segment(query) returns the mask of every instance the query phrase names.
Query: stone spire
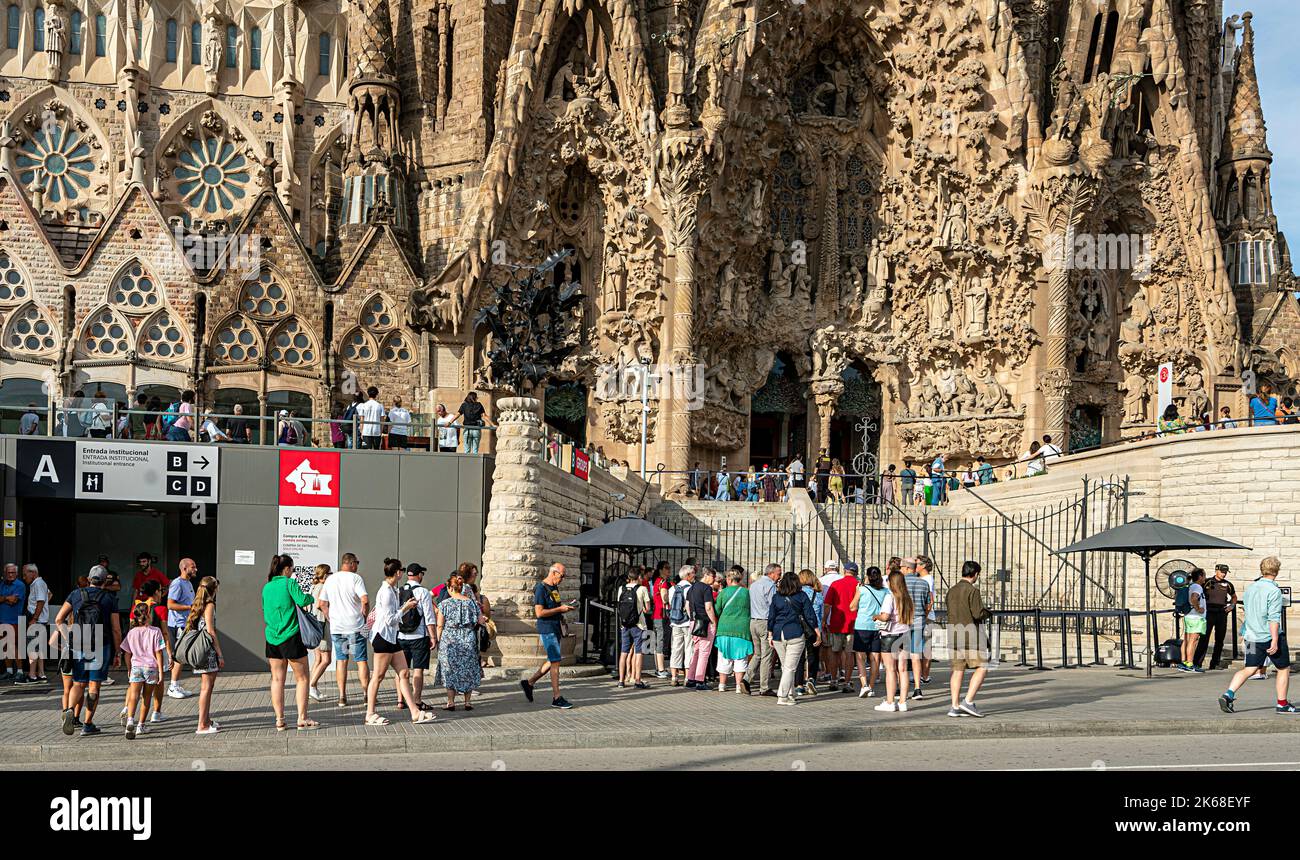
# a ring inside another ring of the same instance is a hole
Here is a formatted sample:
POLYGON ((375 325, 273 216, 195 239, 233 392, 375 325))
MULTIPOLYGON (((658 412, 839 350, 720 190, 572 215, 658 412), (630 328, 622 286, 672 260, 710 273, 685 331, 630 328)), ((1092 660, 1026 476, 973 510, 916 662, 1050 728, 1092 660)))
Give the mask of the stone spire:
POLYGON ((401 98, 396 77, 395 45, 388 0, 356 0, 355 11, 350 15, 355 55, 348 87, 347 142, 344 169, 344 205, 342 221, 345 245, 355 229, 374 221, 377 213, 384 213, 395 227, 404 229, 406 221, 405 210, 404 163, 398 125, 401 114, 401 98))
POLYGON ((1235 84, 1227 120, 1221 158, 1222 162, 1240 159, 1264 159, 1270 161, 1272 155, 1268 147, 1254 53, 1254 33, 1252 23, 1253 13, 1247 12, 1242 16, 1243 40, 1237 56, 1234 78, 1235 84))

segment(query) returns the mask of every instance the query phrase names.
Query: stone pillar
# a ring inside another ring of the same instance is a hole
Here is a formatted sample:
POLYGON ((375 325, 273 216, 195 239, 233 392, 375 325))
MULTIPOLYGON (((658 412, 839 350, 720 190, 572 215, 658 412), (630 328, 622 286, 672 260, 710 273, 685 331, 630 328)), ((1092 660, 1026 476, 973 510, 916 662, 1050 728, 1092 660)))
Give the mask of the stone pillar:
MULTIPOLYGON (((540 665, 541 660, 533 613, 533 588, 546 574, 550 535, 544 526, 545 515, 541 482, 544 449, 540 401, 530 397, 509 397, 496 401, 499 413, 495 466, 481 570, 482 591, 490 599, 499 634, 496 643, 504 666, 540 665)), ((571 652, 573 639, 565 639, 565 649, 571 652)))
POLYGON ((818 415, 818 451, 825 450, 829 452, 830 446, 831 425, 838 402, 845 389, 844 381, 838 379, 814 380, 812 387, 818 415))

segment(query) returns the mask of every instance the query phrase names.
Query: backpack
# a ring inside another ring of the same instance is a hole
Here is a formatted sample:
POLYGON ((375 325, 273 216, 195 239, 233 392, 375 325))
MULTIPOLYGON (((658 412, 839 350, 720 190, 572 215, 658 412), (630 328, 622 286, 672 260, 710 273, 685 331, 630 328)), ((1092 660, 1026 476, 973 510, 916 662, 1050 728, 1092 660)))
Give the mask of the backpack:
MULTIPOLYGON (((400 615, 398 628, 400 633, 411 634, 418 632, 421 627, 422 615, 418 606, 405 611, 400 615)), ((415 596, 415 589, 411 584, 406 584, 400 589, 398 599, 399 605, 403 605, 409 600, 415 596)))
POLYGON ((180 406, 180 402, 173 402, 168 406, 166 411, 161 418, 161 424, 164 431, 169 430, 174 424, 179 416, 180 406))
POLYGON ((78 624, 83 626, 94 625, 102 625, 104 621, 101 606, 99 601, 104 592, 100 588, 92 586, 87 588, 82 588, 78 590, 82 597, 82 601, 76 612, 76 619, 78 624), (95 592, 92 597, 91 592, 95 592))
POLYGON ((639 626, 640 614, 638 610, 638 587, 625 584, 620 592, 617 604, 617 616, 621 626, 626 629, 634 628, 639 626))
POLYGON ((1181 615, 1185 615, 1193 611, 1193 608, 1190 601, 1190 585, 1176 590, 1174 598, 1174 608, 1177 613, 1181 615))
POLYGON ((673 587, 670 599, 670 607, 669 616, 670 624, 685 624, 688 620, 686 609, 685 590, 680 585, 673 587))

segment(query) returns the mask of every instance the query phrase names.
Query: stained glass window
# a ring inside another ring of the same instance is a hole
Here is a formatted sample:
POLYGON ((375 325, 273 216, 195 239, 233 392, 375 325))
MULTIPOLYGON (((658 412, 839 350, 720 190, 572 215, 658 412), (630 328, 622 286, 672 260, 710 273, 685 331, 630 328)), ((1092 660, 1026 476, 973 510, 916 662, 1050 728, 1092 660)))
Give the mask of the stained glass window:
POLYGON ((300 366, 314 364, 316 356, 312 339, 296 319, 290 319, 280 326, 272 337, 271 357, 274 361, 292 366, 300 366))
POLYGON ((111 310, 106 308, 97 312, 88 320, 82 340, 85 352, 92 355, 106 356, 124 354, 129 350, 129 325, 111 310))
POLYGON ((166 22, 166 49, 165 60, 169 63, 175 63, 177 59, 177 23, 175 19, 168 19, 166 22))
POLYGON ((140 353, 145 356, 165 359, 185 356, 187 351, 182 332, 174 315, 167 311, 161 311, 147 322, 142 329, 140 353))
POLYGON ((248 321, 241 317, 233 317, 219 329, 213 344, 213 353, 217 360, 229 363, 253 362, 259 359, 261 354, 259 341, 255 331, 248 321))
POLYGON ((234 209, 238 201, 245 197, 251 177, 247 158, 230 141, 215 137, 198 137, 191 141, 188 147, 179 153, 174 173, 180 197, 189 205, 210 215, 234 209))
POLYGON ((74 200, 91 188, 91 175, 96 169, 89 138, 65 121, 43 122, 21 145, 16 161, 19 171, 19 182, 31 189, 42 188, 48 202, 57 203, 74 200))
POLYGON ((156 308, 159 304, 159 291, 153 280, 138 262, 131 265, 116 281, 112 295, 112 303, 128 311, 137 313, 156 308))
POLYGON ((0 302, 7 303, 13 303, 25 300, 30 296, 29 288, 24 277, 6 253, 0 251, 0 302))
POLYGON ((413 345, 409 337, 404 332, 394 332, 387 337, 381 347, 381 356, 383 361, 391 364, 404 365, 413 363, 415 356, 413 345))
POLYGON ((344 359, 352 362, 363 363, 373 361, 378 353, 373 340, 367 333, 360 329, 355 329, 344 339, 342 349, 344 359))
POLYGON ((269 269, 263 269, 256 280, 247 282, 241 295, 240 308, 244 313, 263 318, 272 318, 285 316, 290 312, 288 292, 274 277, 269 269))
POLYGON ((49 352, 56 347, 53 327, 48 318, 34 305, 29 305, 20 309, 11 317, 5 339, 5 347, 13 352, 40 353, 49 352))

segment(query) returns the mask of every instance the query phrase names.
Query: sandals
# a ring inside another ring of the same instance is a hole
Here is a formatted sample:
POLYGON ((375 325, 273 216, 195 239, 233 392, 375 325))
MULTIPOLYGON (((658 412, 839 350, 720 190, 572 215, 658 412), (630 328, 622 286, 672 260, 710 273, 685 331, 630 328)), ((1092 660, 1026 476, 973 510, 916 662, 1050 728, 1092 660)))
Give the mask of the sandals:
POLYGON ((385 726, 390 724, 390 721, 377 713, 366 717, 364 725, 369 726, 385 726))
POLYGON ((412 724, 417 724, 434 722, 436 720, 436 716, 430 712, 420 711, 418 717, 412 720, 412 724))
POLYGON ((308 719, 298 723, 296 730, 299 731, 307 731, 316 729, 320 727, 320 725, 316 720, 308 719))
POLYGON ((452 704, 453 705, 443 706, 441 710, 448 711, 456 711, 456 705, 452 704))
POLYGON ((285 720, 281 718, 276 720, 275 727, 276 731, 284 731, 287 729, 285 720))
POLYGON ((343 707, 347 707, 348 703, 346 698, 340 697, 336 702, 336 706, 341 708, 343 707))
POLYGON ((463 704, 463 709, 467 711, 470 711, 474 709, 472 705, 468 703, 463 704))

